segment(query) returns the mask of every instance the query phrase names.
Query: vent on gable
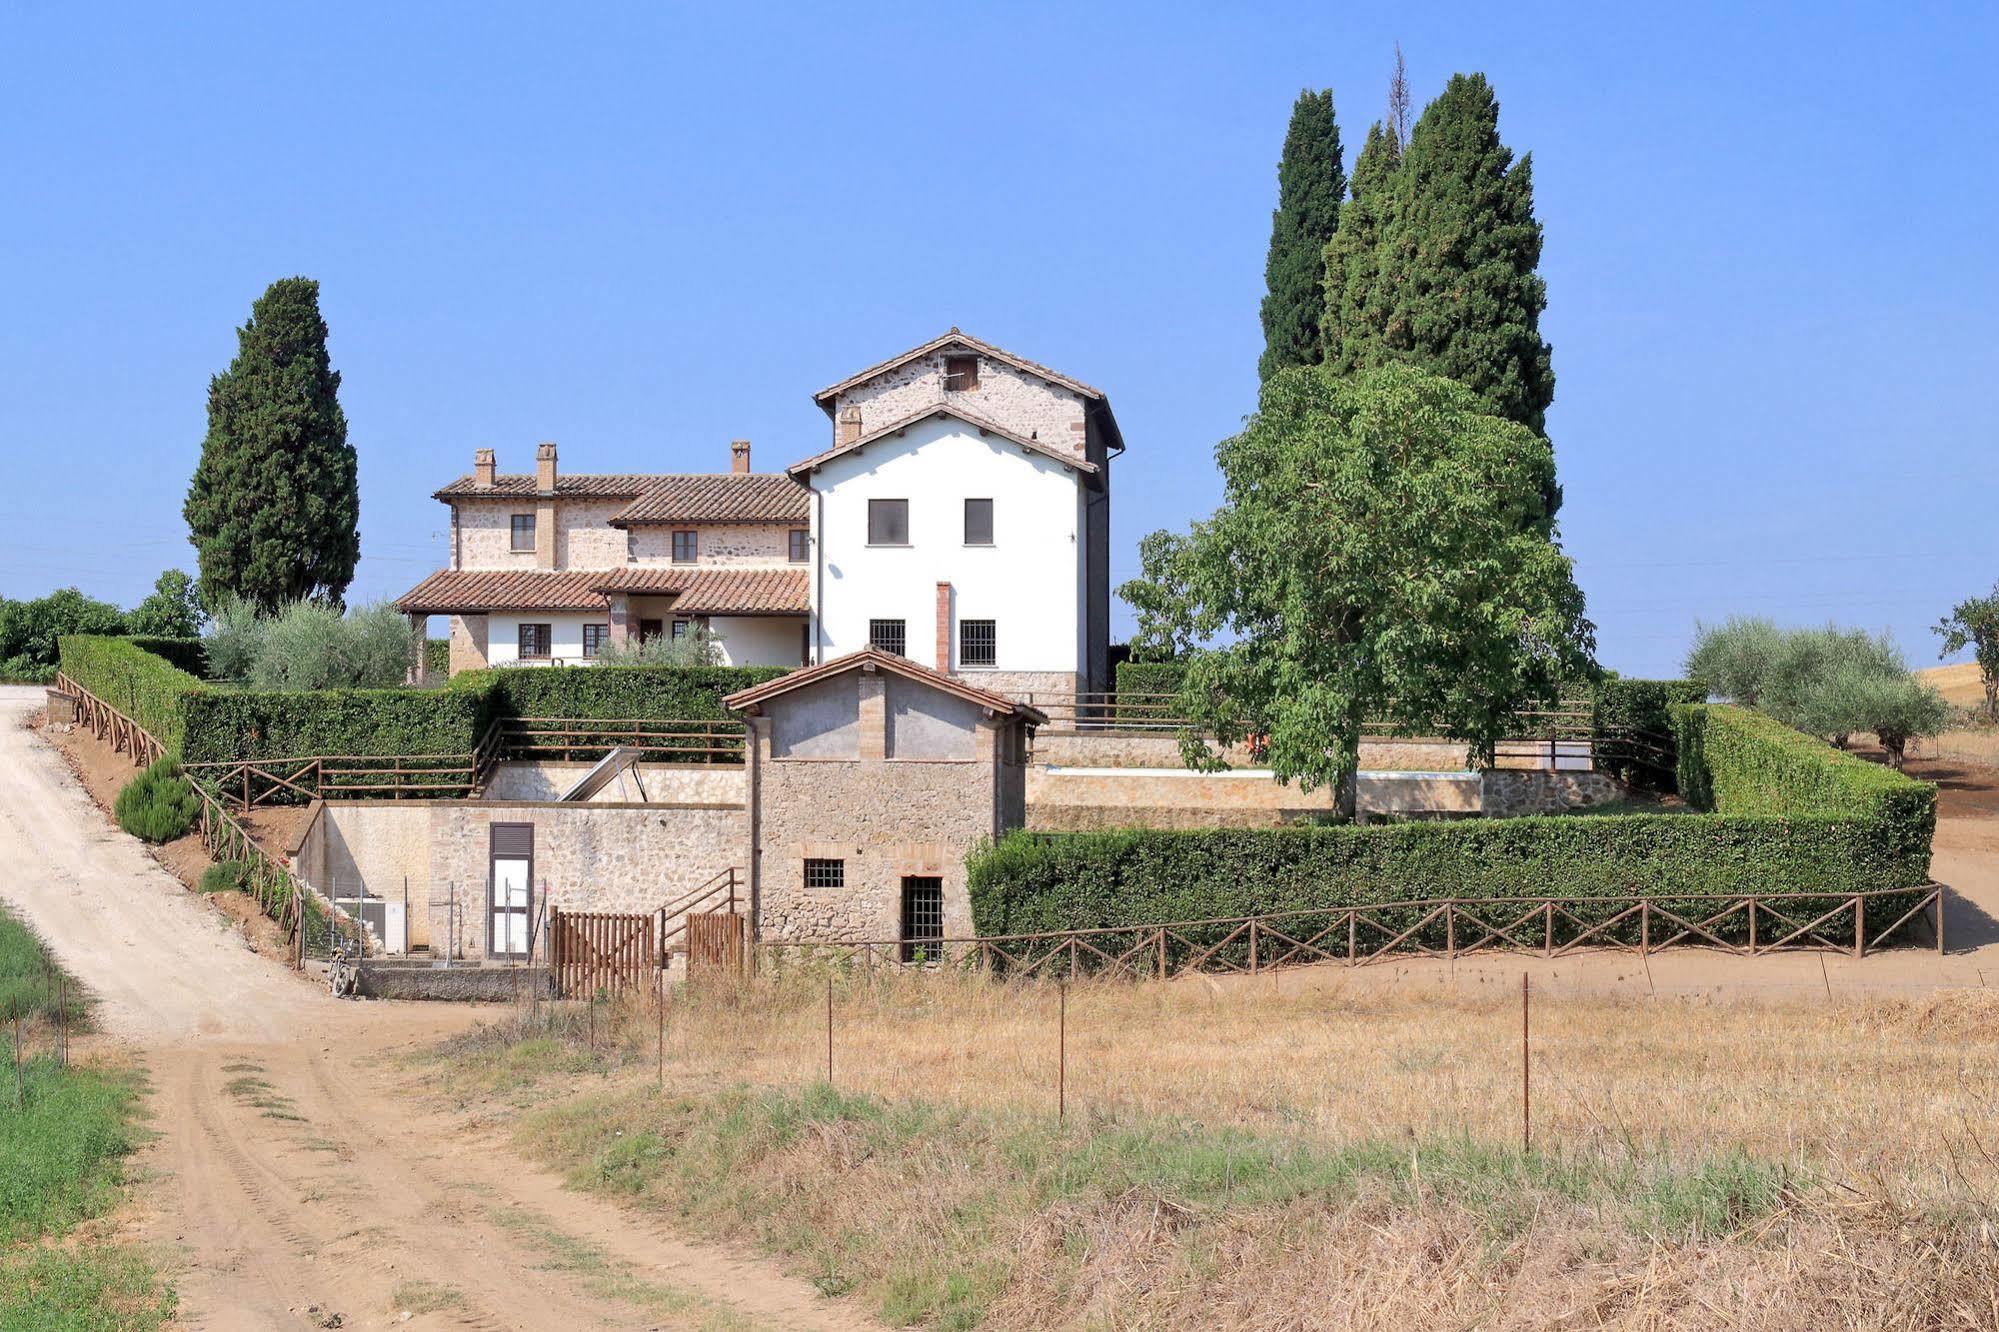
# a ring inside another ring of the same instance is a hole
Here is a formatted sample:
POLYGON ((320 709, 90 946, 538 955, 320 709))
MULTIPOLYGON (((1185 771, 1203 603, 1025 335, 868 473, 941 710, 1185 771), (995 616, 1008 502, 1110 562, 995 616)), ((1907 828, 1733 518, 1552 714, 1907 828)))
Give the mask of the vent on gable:
POLYGON ((950 355, 945 358, 945 387, 947 392, 963 392, 976 390, 979 386, 979 359, 975 354, 950 355))

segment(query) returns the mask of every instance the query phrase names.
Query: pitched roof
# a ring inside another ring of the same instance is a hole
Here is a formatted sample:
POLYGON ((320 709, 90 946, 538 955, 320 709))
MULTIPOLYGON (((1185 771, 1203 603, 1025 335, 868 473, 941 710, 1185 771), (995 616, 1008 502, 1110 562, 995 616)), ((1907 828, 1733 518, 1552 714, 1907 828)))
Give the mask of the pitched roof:
POLYGON ((679 522, 805 522, 808 516, 809 492, 783 473, 724 473, 703 475, 665 475, 647 479, 651 482, 635 500, 608 520, 614 527, 679 522))
POLYGON ((650 566, 628 566, 610 570, 518 570, 484 571, 446 570, 433 574, 398 600, 398 609, 413 614, 481 613, 492 611, 578 612, 608 611, 607 593, 673 596, 672 611, 678 614, 746 615, 806 614, 810 605, 805 569, 674 568, 650 566))
POLYGON ((1016 715, 1036 725, 1046 723, 1046 715, 1031 706, 973 685, 872 645, 860 650, 724 697, 722 703, 737 712, 754 707, 778 695, 857 669, 884 670, 927 685, 1005 715, 1016 715))
MULTIPOLYGON (((638 496, 659 477, 640 474, 564 474, 557 477, 556 496, 567 498, 632 498, 638 496)), ((444 500, 463 498, 511 498, 538 495, 537 478, 531 474, 497 474, 491 486, 481 485, 473 474, 466 474, 457 478, 433 494, 433 498, 444 500)))
POLYGON ((934 418, 945 417, 953 418, 973 427, 983 436, 990 435, 1005 439, 1023 449, 1049 458, 1086 474, 1095 474, 1100 470, 1096 465, 1079 455, 1022 435, 1008 428, 956 405, 945 403, 923 407, 903 418, 789 466, 786 473, 793 477, 813 470, 834 458, 859 449, 891 435, 900 435, 913 426, 934 418))
POLYGON ((1105 399, 1102 391, 1041 364, 1016 355, 962 332, 954 326, 948 332, 889 359, 878 363, 816 393, 813 398, 830 415, 835 409, 834 399, 845 390, 948 346, 962 346, 1090 398, 1105 399))

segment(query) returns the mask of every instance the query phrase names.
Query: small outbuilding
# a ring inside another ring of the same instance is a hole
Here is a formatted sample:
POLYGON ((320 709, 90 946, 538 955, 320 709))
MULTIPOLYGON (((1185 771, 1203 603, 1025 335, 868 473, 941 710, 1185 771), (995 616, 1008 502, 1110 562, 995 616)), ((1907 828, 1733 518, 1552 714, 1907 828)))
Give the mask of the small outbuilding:
POLYGON ((913 955, 928 940, 972 933, 964 858, 974 843, 1024 825, 1026 770, 1034 728, 1047 720, 1037 709, 872 647, 731 695, 723 702, 744 717, 748 728, 751 897, 755 938, 899 941, 913 955))

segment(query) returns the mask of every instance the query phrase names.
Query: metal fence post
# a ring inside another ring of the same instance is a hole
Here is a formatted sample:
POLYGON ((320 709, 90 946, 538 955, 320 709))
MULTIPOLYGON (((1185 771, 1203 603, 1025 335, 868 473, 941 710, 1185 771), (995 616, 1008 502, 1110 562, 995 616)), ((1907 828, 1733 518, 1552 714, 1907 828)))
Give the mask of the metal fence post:
POLYGON ((1522 973, 1521 1045, 1521 1079, 1523 1156, 1531 1152, 1531 1102, 1529 1045, 1530 981, 1527 973, 1522 973))

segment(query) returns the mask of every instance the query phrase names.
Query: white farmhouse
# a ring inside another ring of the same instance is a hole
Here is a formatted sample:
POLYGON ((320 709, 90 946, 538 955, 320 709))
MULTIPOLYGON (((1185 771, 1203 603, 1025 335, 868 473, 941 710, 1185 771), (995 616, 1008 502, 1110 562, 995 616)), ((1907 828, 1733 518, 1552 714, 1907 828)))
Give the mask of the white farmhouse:
POLYGON ((833 422, 831 446, 775 474, 751 472, 748 442, 733 445, 731 472, 711 475, 558 475, 555 445, 540 445, 535 475, 499 475, 490 449, 477 452, 474 471, 436 492, 452 509, 451 563, 398 601, 411 617, 450 616, 452 671, 486 665, 592 663, 609 643, 707 625, 730 664, 812 665, 872 646, 1010 695, 1108 690, 1109 462, 1124 446, 1105 394, 1089 385, 954 330, 833 385, 815 396, 833 422))

